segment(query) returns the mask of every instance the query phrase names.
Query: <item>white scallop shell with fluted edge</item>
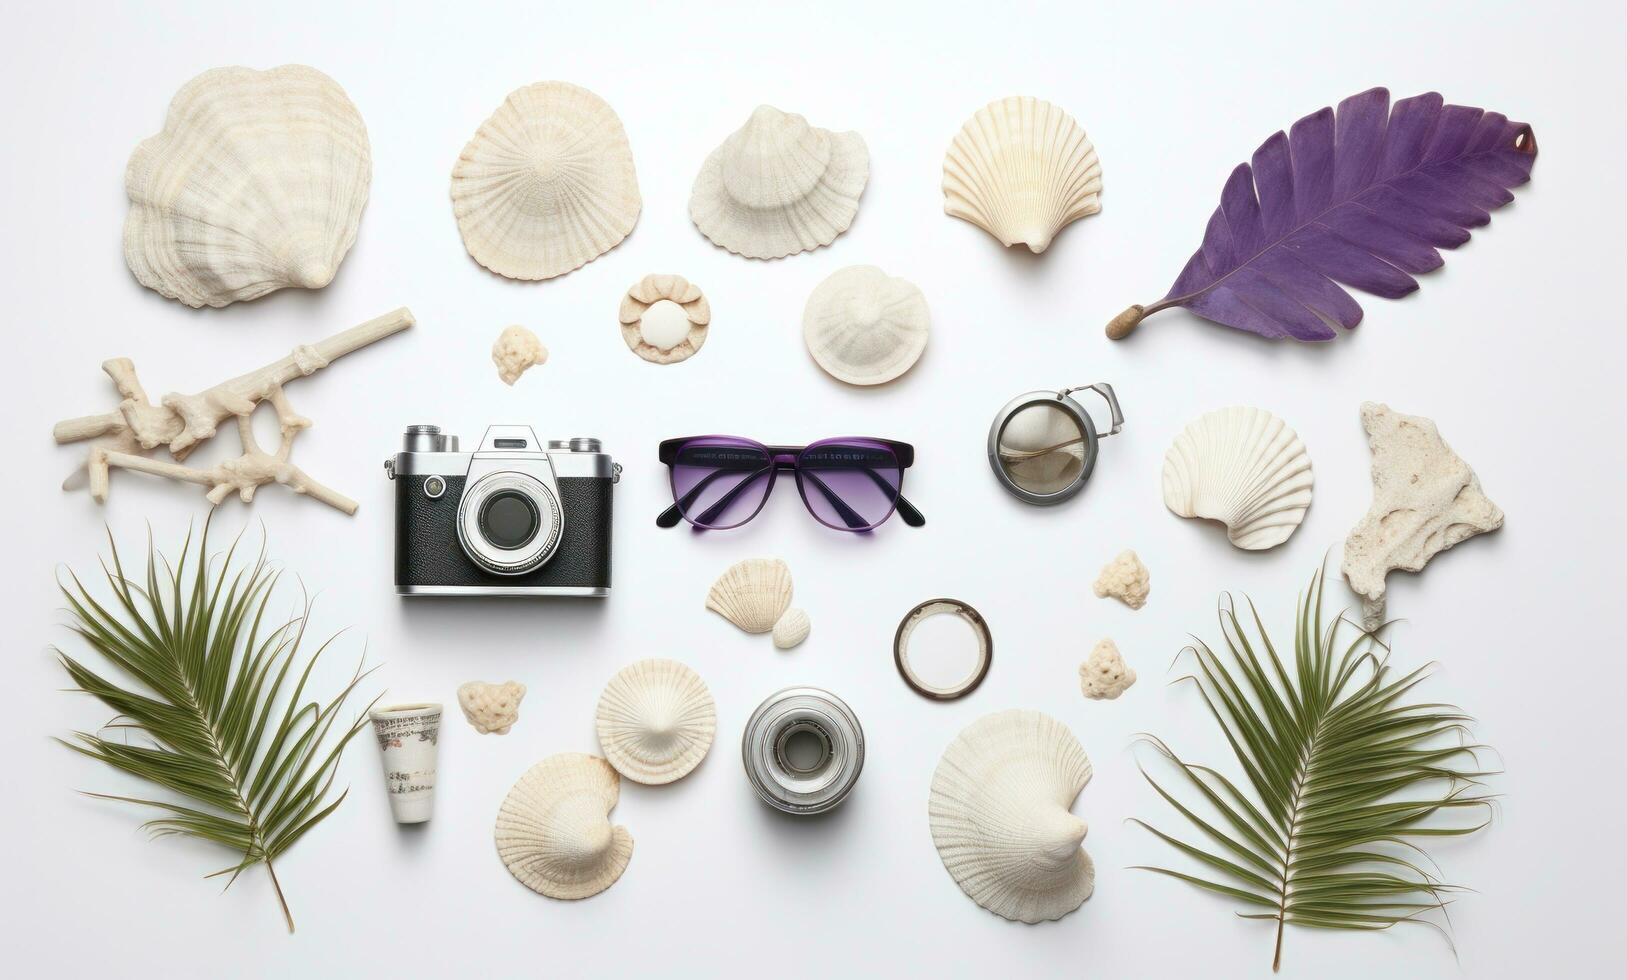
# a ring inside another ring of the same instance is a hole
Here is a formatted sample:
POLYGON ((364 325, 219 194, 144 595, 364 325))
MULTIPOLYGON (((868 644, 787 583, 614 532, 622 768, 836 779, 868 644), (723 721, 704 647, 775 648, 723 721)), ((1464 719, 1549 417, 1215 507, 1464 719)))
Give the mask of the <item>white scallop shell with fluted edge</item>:
POLYGON ((1265 550, 1284 543, 1301 523, 1312 500, 1313 469, 1301 439, 1283 420, 1264 409, 1235 406, 1209 412, 1185 427, 1166 454, 1162 483, 1165 505, 1178 516, 1214 520, 1226 525, 1230 543, 1245 550, 1265 550))
POLYGON ((851 266, 835 272, 816 287, 806 304, 803 323, 805 343, 812 357, 826 373, 848 384, 867 386, 890 382, 908 371, 923 353, 930 331, 930 312, 921 290, 907 280, 889 276, 877 266, 851 266))
POLYGON ((672 782, 690 773, 704 758, 712 744, 716 729, 715 703, 705 683, 696 672, 684 664, 668 659, 647 659, 633 663, 616 674, 603 691, 596 712, 596 727, 601 748, 610 764, 624 777, 639 783, 657 785, 672 782))
POLYGON ((628 289, 621 302, 618 315, 624 340, 630 349, 644 360, 659 364, 679 363, 695 354, 705 342, 710 321, 710 305, 698 287, 679 275, 650 274, 628 289))
POLYGON ((578 753, 561 753, 538 762, 519 779, 500 806, 494 835, 499 856, 515 878, 536 892, 553 898, 574 900, 591 897, 616 883, 629 862, 634 842, 624 827, 611 825, 608 815, 619 799, 619 777, 605 759, 578 753))
POLYGON ((468 253, 484 267, 509 279, 548 280, 578 268, 617 246, 634 228, 642 207, 630 145, 621 120, 604 100, 586 89, 563 81, 546 81, 516 89, 471 138, 452 170, 451 195, 459 229, 468 253))
POLYGON ((304 65, 286 65, 263 71, 240 67, 215 68, 192 79, 174 95, 161 132, 143 141, 130 156, 125 180, 130 206, 123 232, 126 263, 141 284, 193 307, 221 307, 290 286, 315 289, 328 285, 356 238, 371 179, 371 155, 366 129, 356 108, 333 78, 304 65))
POLYGON ((988 715, 964 729, 945 750, 932 780, 928 815, 934 842, 949 874, 978 905, 1007 919, 1030 923, 1058 919, 1079 907, 1091 895, 1094 885, 1094 863, 1080 845, 1087 832, 1086 823, 1069 811, 1093 771, 1076 737, 1060 722, 1040 712, 1015 709, 988 715))
POLYGON ((977 225, 1008 246, 1022 243, 1035 253, 1043 253, 1060 230, 1075 220, 1100 211, 1101 167, 1094 147, 1077 121, 1061 108, 1038 98, 1023 96, 996 100, 973 114, 953 140, 945 156, 943 188, 946 213, 977 225))
POLYGON ((772 631, 789 607, 792 596, 792 580, 788 565, 781 559, 746 559, 730 567, 712 584, 706 600, 706 608, 717 613, 747 633, 766 633, 772 631))
POLYGON ((750 258, 775 259, 827 245, 851 225, 868 178, 869 164, 866 142, 854 132, 833 132, 811 126, 804 117, 764 105, 757 107, 743 127, 728 137, 707 159, 693 185, 689 213, 699 230, 717 246, 750 258))

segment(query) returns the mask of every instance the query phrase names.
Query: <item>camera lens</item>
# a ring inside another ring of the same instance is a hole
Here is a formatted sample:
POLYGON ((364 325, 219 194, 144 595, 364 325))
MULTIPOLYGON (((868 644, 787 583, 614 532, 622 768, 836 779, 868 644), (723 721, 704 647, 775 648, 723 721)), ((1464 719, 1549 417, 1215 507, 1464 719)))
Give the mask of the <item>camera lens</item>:
POLYGON ((514 490, 503 490, 489 496, 482 506, 479 517, 482 534, 493 546, 506 550, 515 550, 521 548, 532 540, 540 527, 540 517, 536 505, 527 497, 514 490))
POLYGON ((761 799, 779 811, 800 816, 828 812, 845 800, 858 780, 864 761, 864 739, 862 729, 852 710, 836 696, 818 688, 788 688, 763 701, 748 721, 742 739, 742 754, 747 777, 761 799))

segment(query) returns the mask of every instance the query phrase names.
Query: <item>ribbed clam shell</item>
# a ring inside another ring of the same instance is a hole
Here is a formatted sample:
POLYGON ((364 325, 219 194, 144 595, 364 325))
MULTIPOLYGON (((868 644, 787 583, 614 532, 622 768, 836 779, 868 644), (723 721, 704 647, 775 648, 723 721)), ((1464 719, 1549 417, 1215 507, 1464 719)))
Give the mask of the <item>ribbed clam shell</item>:
POLYGON ((684 664, 668 659, 646 659, 627 666, 613 677, 602 694, 595 714, 599 743, 609 763, 624 777, 643 784, 668 784, 690 773, 707 754, 717 729, 714 699, 698 674, 684 664))
POLYGON ((142 142, 131 155, 126 172, 126 190, 131 206, 123 229, 127 265, 142 285, 193 307, 221 307, 290 286, 316 289, 328 285, 355 240, 370 186, 371 160, 367 131, 359 114, 338 83, 318 70, 299 64, 262 71, 241 67, 214 68, 190 80, 172 99, 162 132, 142 142))
POLYGON ((630 145, 619 117, 605 101, 588 90, 566 82, 547 81, 516 89, 475 133, 452 170, 451 195, 460 232, 468 252, 479 264, 505 277, 524 280, 550 279, 580 267, 620 244, 634 227, 642 207, 630 145))
POLYGON ((747 559, 733 565, 716 580, 709 591, 705 608, 721 615, 739 628, 749 633, 769 633, 789 606, 792 595, 792 581, 788 566, 781 559, 747 559))
POLYGON ((728 251, 752 258, 777 258, 829 244, 851 225, 869 175, 868 152, 862 137, 852 132, 835 133, 810 126, 804 117, 764 105, 755 110, 745 125, 709 155, 694 183, 690 203, 691 218, 705 236, 728 251))
POLYGON ((891 381, 908 371, 923 353, 930 331, 930 312, 920 288, 901 278, 891 277, 876 266, 852 266, 837 271, 816 287, 806 304, 803 323, 806 348, 821 368, 837 379, 850 384, 868 386, 891 381))
POLYGON ((962 731, 944 752, 931 783, 929 818, 934 842, 949 874, 978 905, 1005 918, 1029 923, 1057 919, 1076 909, 1093 891, 1094 865, 1080 846, 1087 825, 1069 811, 1093 771, 1078 740, 1062 723, 1040 712, 1014 709, 985 716, 962 731))
POLYGON ((577 753, 562 753, 538 762, 519 779, 502 803, 496 820, 495 839, 500 859, 517 879, 536 892, 557 899, 582 899, 605 890, 621 876, 630 859, 634 842, 624 827, 612 826, 607 816, 619 799, 619 777, 604 759, 577 753))
POLYGON ((811 620, 807 612, 801 609, 792 608, 788 610, 776 623, 772 630, 772 640, 777 649, 787 650, 796 647, 806 640, 811 631, 811 620))
POLYGON ((1237 406, 1211 411, 1185 427, 1167 452, 1162 479, 1164 502, 1175 515, 1216 520, 1226 525, 1231 543, 1246 550, 1265 550, 1285 542, 1303 520, 1312 498, 1312 464, 1299 437, 1283 420, 1262 409, 1237 406))
POLYGON ((1044 252, 1058 232, 1069 223, 1100 211, 1101 167, 1093 145, 1073 116, 1045 100, 1024 96, 996 100, 975 113, 954 138, 945 156, 943 188, 946 213, 977 225, 1008 246, 1022 242, 1034 253, 1044 252))

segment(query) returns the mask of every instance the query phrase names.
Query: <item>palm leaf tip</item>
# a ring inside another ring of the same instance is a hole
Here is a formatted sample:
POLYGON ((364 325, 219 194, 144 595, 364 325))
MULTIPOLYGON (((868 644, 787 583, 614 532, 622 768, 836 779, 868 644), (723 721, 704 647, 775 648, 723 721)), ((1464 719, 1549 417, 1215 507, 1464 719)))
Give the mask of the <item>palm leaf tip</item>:
POLYGON ((1137 866, 1238 902, 1241 917, 1276 923, 1273 969, 1280 966, 1285 926, 1370 931, 1416 922, 1447 930, 1426 917, 1438 912, 1443 919, 1450 894, 1464 890, 1419 867, 1420 841, 1475 834, 1490 821, 1472 816, 1492 808, 1495 797, 1478 792, 1486 775, 1474 755, 1485 747, 1465 738, 1469 717, 1451 705, 1409 700, 1428 668, 1397 672, 1381 639, 1340 615, 1325 623, 1321 611, 1323 577, 1319 570, 1298 602, 1291 663, 1284 662, 1251 602, 1246 623, 1231 603, 1221 603, 1222 655, 1200 641, 1193 646, 1190 679, 1232 751, 1241 778, 1230 778, 1217 769, 1186 761, 1158 737, 1146 736, 1163 778, 1143 768, 1143 777, 1192 832, 1180 836, 1146 821, 1133 821, 1190 862, 1189 868, 1137 866))
POLYGON ((279 575, 267 564, 264 548, 249 562, 239 560, 236 541, 222 557, 208 554, 209 522, 195 539, 190 530, 173 565, 159 554, 149 535, 147 561, 139 580, 128 575, 110 534, 110 558, 102 563, 109 598, 100 602, 75 574, 59 584, 69 603, 70 628, 106 665, 94 667, 65 653, 58 656, 76 691, 92 695, 116 713, 115 722, 59 743, 168 792, 173 799, 89 794, 163 811, 142 826, 154 837, 184 836, 211 841, 237 853, 230 875, 264 864, 290 931, 294 923, 272 863, 344 799, 328 799, 342 750, 365 723, 365 713, 339 724, 345 702, 368 672, 359 667, 347 685, 325 702, 310 700, 305 690, 318 654, 303 657, 300 650, 309 611, 279 623, 266 617, 279 575))

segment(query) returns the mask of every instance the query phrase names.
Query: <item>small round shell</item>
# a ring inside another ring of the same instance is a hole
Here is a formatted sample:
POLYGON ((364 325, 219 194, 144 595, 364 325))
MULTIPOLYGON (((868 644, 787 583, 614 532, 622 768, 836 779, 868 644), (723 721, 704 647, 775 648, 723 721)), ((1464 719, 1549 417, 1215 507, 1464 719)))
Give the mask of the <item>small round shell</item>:
POLYGON ((1179 434, 1166 455, 1162 479, 1164 502, 1178 516, 1214 520, 1226 525, 1231 544, 1246 550, 1265 550, 1284 543, 1303 520, 1311 502, 1313 481, 1311 462, 1299 437, 1283 420, 1263 409, 1237 406, 1211 411, 1190 424, 1179 434))
POLYGON ((645 277, 628 290, 620 303, 619 318, 624 341, 635 354, 651 363, 670 364, 685 360, 697 352, 705 341, 710 320, 710 306, 700 289, 680 276, 651 274, 645 277))
POLYGON ((781 559, 747 559, 733 565, 718 578, 709 591, 705 606, 748 633, 766 633, 771 631, 789 607, 792 595, 792 581, 788 566, 781 559))
POLYGON ((772 634, 773 643, 778 649, 785 650, 791 649, 801 644, 811 632, 811 621, 806 611, 796 608, 788 610, 773 627, 772 634))
POLYGON ((499 857, 517 880, 547 897, 572 900, 586 898, 603 891, 618 880, 632 857, 633 841, 625 827, 612 825, 608 816, 619 798, 619 776, 604 759, 577 753, 561 753, 540 761, 520 778, 503 801, 496 820, 495 840, 499 857))
POLYGON ((669 659, 646 659, 630 665, 615 675, 604 690, 596 710, 596 726, 601 747, 611 765, 625 777, 639 783, 656 785, 672 782, 690 773, 708 753, 716 731, 715 701, 699 675, 683 664, 669 659))
POLYGON ((853 266, 841 269, 823 281, 811 294, 804 312, 804 339, 811 356, 829 375, 852 385, 869 386, 892 381, 909 370, 923 353, 930 330, 930 313, 921 290, 904 279, 889 276, 876 266, 853 266))

